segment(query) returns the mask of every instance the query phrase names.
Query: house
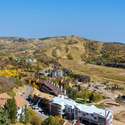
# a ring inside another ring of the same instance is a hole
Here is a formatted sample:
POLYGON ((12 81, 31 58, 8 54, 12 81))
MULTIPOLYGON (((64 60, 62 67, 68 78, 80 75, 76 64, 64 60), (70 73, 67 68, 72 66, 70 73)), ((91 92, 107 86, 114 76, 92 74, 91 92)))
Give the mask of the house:
POLYGON ((39 77, 47 76, 55 78, 61 78, 65 76, 70 75, 72 71, 68 69, 64 68, 63 68, 58 64, 54 64, 53 66, 42 71, 38 71, 40 72, 37 74, 39 77))
POLYGON ((60 89, 60 88, 57 87, 50 81, 43 80, 39 83, 41 83, 40 86, 40 91, 51 94, 57 96, 61 94, 62 93, 60 89))
POLYGON ((61 78, 65 76, 69 76, 72 72, 71 70, 64 68, 62 68, 60 64, 56 64, 53 66, 53 70, 51 72, 51 77, 61 78))
POLYGON ((78 103, 77 103, 73 100, 68 98, 68 97, 63 96, 59 96, 54 98, 53 99, 50 103, 50 108, 51 106, 50 110, 52 115, 59 115, 63 116, 63 117, 71 120, 75 120, 79 119, 81 123, 97 125, 112 125, 113 116, 111 111, 109 110, 102 109, 95 107, 97 106, 92 105, 90 106, 78 103))
POLYGON ((39 71, 39 73, 37 74, 40 78, 44 76, 46 77, 46 76, 50 77, 54 77, 59 78, 64 76, 64 72, 62 70, 58 69, 46 69, 48 70, 39 71))
POLYGON ((64 76, 64 72, 62 70, 58 69, 56 70, 52 70, 51 74, 49 75, 52 77, 54 77, 59 78, 64 76))

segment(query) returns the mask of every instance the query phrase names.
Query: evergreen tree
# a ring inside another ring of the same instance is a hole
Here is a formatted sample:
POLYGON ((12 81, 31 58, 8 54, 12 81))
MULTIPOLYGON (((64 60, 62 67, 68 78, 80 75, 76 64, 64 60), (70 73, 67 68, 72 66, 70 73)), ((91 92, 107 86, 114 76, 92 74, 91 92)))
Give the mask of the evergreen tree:
POLYGON ((11 123, 15 123, 16 119, 17 109, 16 103, 14 97, 12 99, 8 99, 6 105, 5 104, 5 109, 8 114, 8 116, 11 121, 11 123))

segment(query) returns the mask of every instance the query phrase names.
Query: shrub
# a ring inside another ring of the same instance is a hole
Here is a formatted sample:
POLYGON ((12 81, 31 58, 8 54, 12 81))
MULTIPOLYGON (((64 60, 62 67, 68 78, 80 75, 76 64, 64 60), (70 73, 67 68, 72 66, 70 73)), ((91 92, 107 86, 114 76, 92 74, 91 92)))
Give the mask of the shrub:
POLYGON ((29 116, 29 122, 33 125, 41 125, 42 124, 42 120, 40 116, 38 116, 38 114, 34 111, 32 109, 28 109, 29 114, 28 118, 29 116))
POLYGON ((8 115, 7 114, 3 108, 0 108, 0 125, 10 125, 10 120, 8 119, 8 115))
POLYGON ((44 121, 42 124, 43 125, 63 125, 64 121, 61 117, 57 116, 53 117, 55 116, 51 116, 45 120, 44 121))

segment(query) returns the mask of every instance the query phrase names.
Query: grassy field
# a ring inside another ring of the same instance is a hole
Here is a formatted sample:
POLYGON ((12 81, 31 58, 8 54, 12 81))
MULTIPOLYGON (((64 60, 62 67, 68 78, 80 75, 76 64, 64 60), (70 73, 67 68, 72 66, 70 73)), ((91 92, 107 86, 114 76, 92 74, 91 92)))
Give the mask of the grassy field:
POLYGON ((99 66, 90 64, 79 63, 75 61, 71 60, 66 60, 62 59, 64 60, 60 60, 60 62, 64 67, 72 69, 73 71, 77 73, 84 74, 91 76, 93 81, 98 80, 96 81, 101 80, 101 81, 106 80, 111 81, 115 83, 121 83, 125 84, 125 71, 124 69, 112 68, 103 66, 99 66))

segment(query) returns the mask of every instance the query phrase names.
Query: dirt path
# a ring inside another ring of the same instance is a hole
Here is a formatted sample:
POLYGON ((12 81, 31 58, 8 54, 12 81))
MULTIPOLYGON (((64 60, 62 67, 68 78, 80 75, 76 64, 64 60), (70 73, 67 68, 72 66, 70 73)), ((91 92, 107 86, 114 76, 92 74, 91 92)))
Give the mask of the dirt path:
MULTIPOLYGON (((121 112, 125 111, 125 106, 123 105, 119 105, 121 106, 114 106, 110 108, 113 112, 113 114, 116 118, 120 116, 117 115, 121 112)), ((125 123, 117 120, 114 118, 113 123, 113 125, 125 125, 125 123)))

